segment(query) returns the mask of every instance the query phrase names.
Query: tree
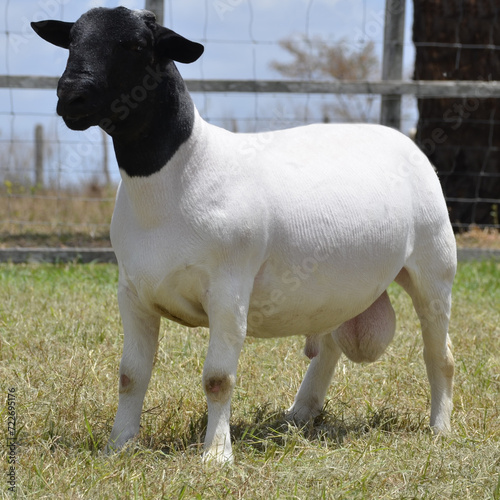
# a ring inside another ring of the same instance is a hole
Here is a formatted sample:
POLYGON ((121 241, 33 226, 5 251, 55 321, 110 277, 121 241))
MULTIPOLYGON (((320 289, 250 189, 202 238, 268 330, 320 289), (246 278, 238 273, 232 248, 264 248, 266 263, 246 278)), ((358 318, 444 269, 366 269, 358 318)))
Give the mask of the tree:
MULTIPOLYGON (((500 135, 498 131, 498 122, 500 115, 500 99, 478 94, 469 98, 434 98, 418 100, 419 118, 417 129, 416 141, 436 167, 446 196, 449 200, 450 218, 457 228, 473 223, 479 225, 498 224, 498 203, 493 202, 500 197, 500 135)), ((500 80, 500 60, 497 49, 500 42, 500 3, 477 0, 463 0, 459 2, 451 2, 447 0, 415 0, 413 36, 416 48, 415 80, 500 80)))
MULTIPOLYGON (((368 43, 358 49, 353 49, 344 38, 334 43, 325 40, 319 36, 309 39, 304 35, 280 40, 279 45, 292 56, 292 61, 288 63, 276 61, 271 61, 271 67, 283 76, 289 78, 307 80, 365 80, 375 78, 380 73, 380 63, 375 51, 373 42, 368 43)), ((324 121, 373 122, 378 120, 378 112, 373 112, 373 96, 345 96, 339 95, 334 97, 333 102, 322 106, 321 110, 324 121)))

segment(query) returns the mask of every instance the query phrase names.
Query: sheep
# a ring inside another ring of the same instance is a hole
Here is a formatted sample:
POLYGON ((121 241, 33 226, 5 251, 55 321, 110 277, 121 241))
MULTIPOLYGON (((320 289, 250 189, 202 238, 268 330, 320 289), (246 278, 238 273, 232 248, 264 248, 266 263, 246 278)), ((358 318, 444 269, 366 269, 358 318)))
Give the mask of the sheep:
POLYGON ((205 48, 158 24, 153 13, 120 8, 93 8, 73 23, 52 20, 32 23, 33 29, 48 42, 69 50, 69 60, 57 86, 57 111, 71 130, 82 130, 98 125, 112 137, 121 176, 110 232, 119 267, 118 301, 124 329, 124 343, 118 378, 119 396, 117 413, 106 450, 121 449, 138 435, 144 397, 151 376, 161 317, 191 327, 209 327, 209 344, 201 378, 209 409, 203 460, 233 461, 229 424, 231 396, 236 382, 238 360, 246 335, 263 338, 297 335, 306 336, 305 353, 312 360, 287 416, 300 424, 319 414, 337 363, 342 353, 355 362, 373 362, 383 353, 395 333, 395 315, 386 289, 394 280, 410 295, 421 324, 425 359, 431 394, 430 425, 437 434, 450 431, 454 364, 448 332, 452 284, 456 269, 455 241, 440 183, 428 159, 409 138, 391 128, 366 124, 318 124, 261 134, 234 134, 201 119, 174 62, 194 63, 205 48))

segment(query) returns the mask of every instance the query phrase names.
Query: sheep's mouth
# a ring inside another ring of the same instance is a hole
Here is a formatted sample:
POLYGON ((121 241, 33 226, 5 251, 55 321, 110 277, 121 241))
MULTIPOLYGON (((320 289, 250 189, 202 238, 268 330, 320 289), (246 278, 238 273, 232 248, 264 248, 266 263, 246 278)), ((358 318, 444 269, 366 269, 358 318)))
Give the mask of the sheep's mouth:
POLYGON ((75 98, 71 100, 60 98, 56 107, 57 114, 61 116, 68 127, 73 130, 84 130, 94 125, 98 124, 100 118, 102 106, 100 103, 80 103, 80 99, 75 98))
POLYGON ((63 115, 62 117, 65 123, 68 127, 73 130, 85 130, 90 127, 98 124, 99 119, 97 113, 93 112, 88 114, 75 116, 71 115, 63 115))

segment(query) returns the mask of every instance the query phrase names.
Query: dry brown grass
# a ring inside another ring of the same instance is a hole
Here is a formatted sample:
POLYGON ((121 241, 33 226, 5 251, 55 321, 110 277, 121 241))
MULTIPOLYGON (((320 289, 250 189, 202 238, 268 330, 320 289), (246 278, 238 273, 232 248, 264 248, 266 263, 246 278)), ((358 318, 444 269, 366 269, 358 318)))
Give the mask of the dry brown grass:
MULTIPOLYGON (((114 206, 116 187, 103 187, 93 182, 83 187, 63 190, 34 188, 27 188, 21 185, 5 185, 0 188, 0 248, 45 246, 50 247, 110 247, 109 226, 114 206)), ((496 229, 482 229, 472 225, 469 230, 456 235, 458 247, 469 248, 500 249, 500 231, 496 229)))
POLYGON ((72 247, 109 247, 109 227, 114 205, 116 187, 103 187, 96 184, 90 184, 80 189, 67 189, 63 191, 54 189, 34 188, 26 188, 21 185, 16 186, 6 185, 0 191, 0 248, 17 246, 26 247, 42 246, 57 247, 65 246, 72 247))
POLYGON ((498 229, 488 228, 483 229, 476 226, 472 226, 467 230, 457 235, 457 245, 462 248, 473 248, 496 249, 500 249, 500 232, 498 229))

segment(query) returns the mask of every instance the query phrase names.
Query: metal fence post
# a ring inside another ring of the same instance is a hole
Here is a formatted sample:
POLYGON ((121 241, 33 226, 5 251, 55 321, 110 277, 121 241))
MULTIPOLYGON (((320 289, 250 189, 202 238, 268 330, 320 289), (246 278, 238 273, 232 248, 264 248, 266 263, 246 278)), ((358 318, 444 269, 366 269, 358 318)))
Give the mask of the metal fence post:
MULTIPOLYGON (((382 70, 382 80, 402 80, 403 58, 404 28, 406 0, 386 0, 385 9, 384 44, 382 70)), ((382 96, 381 105, 380 123, 400 130, 401 120, 401 95, 386 95, 382 96)))

